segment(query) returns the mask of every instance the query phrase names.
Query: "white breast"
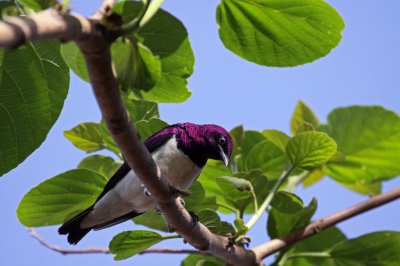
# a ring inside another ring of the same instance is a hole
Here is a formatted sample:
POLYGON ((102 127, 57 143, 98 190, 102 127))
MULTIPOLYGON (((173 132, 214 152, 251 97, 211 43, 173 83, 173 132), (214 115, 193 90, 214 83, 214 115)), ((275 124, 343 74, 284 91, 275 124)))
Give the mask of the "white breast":
MULTIPOLYGON (((143 212, 155 209, 154 203, 151 197, 145 196, 143 192, 143 186, 132 169, 115 187, 108 192, 95 204, 92 212, 83 220, 81 225, 83 228, 101 224, 133 211, 139 212, 143 212)), ((199 175, 202 170, 195 164, 184 153, 177 149, 177 143, 174 136, 158 149, 152 153, 153 158, 160 169, 163 176, 166 177, 173 186, 181 190, 187 190, 199 175)))

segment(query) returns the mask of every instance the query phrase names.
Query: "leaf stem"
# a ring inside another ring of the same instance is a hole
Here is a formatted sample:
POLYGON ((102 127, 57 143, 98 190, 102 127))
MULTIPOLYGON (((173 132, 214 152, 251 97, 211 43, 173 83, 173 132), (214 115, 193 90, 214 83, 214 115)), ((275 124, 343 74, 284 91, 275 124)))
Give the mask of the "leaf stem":
POLYGON ((164 236, 161 237, 165 240, 170 239, 182 238, 181 237, 180 235, 179 235, 166 235, 164 236))
POLYGON ((286 172, 286 170, 282 173, 281 177, 277 180, 272 189, 272 190, 265 199, 264 201, 259 208, 247 223, 246 226, 249 230, 253 227, 262 215, 269 205, 277 192, 280 186, 284 183, 291 173, 295 168, 295 166, 291 166, 286 172))
POLYGON ((330 256, 329 252, 298 252, 300 253, 296 253, 288 255, 287 255, 285 259, 288 260, 296 258, 305 257, 313 257, 313 258, 317 257, 322 258, 326 257, 330 257, 330 256))
POLYGON ((137 30, 145 25, 155 14, 159 9, 164 0, 144 0, 144 6, 141 11, 137 17, 121 27, 121 34, 124 35, 137 31, 137 30))
POLYGON ((252 186, 250 191, 253 198, 254 209, 256 213, 257 211, 258 213, 258 204, 255 192, 252 186))

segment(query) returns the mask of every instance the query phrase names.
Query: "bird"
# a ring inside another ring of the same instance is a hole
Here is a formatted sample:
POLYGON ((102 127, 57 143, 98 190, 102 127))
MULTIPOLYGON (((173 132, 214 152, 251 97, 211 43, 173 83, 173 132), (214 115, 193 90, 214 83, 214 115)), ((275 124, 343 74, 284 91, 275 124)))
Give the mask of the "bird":
MULTIPOLYGON (((179 123, 165 127, 144 141, 144 145, 151 154, 162 174, 177 191, 187 191, 200 174, 208 159, 221 160, 227 167, 233 148, 233 140, 228 131, 218 125, 208 124, 200 125, 192 123, 179 123)), ((75 245, 88 233, 92 230, 101 230, 131 219, 143 213, 157 209, 150 194, 132 169, 125 161, 106 184, 94 204, 67 221, 58 229, 59 234, 66 235, 69 243, 75 245)))

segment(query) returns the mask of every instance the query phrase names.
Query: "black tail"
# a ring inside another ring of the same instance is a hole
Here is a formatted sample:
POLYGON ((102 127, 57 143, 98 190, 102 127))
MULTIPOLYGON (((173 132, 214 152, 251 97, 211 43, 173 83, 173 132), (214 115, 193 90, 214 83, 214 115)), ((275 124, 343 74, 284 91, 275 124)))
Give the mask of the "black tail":
POLYGON ((92 230, 92 228, 87 228, 81 229, 80 225, 82 221, 86 216, 93 208, 93 206, 90 207, 74 217, 63 224, 58 230, 59 234, 65 235, 69 234, 67 238, 69 243, 74 245, 78 243, 88 232, 92 230))

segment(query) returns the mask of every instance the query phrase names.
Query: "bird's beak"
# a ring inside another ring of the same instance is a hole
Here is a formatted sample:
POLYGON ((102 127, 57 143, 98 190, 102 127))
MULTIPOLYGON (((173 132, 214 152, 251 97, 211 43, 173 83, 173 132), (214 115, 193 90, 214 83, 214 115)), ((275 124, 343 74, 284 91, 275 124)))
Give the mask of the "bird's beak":
POLYGON ((220 145, 218 145, 218 149, 221 157, 222 162, 226 165, 224 166, 228 166, 229 160, 228 156, 225 153, 223 149, 220 145))

